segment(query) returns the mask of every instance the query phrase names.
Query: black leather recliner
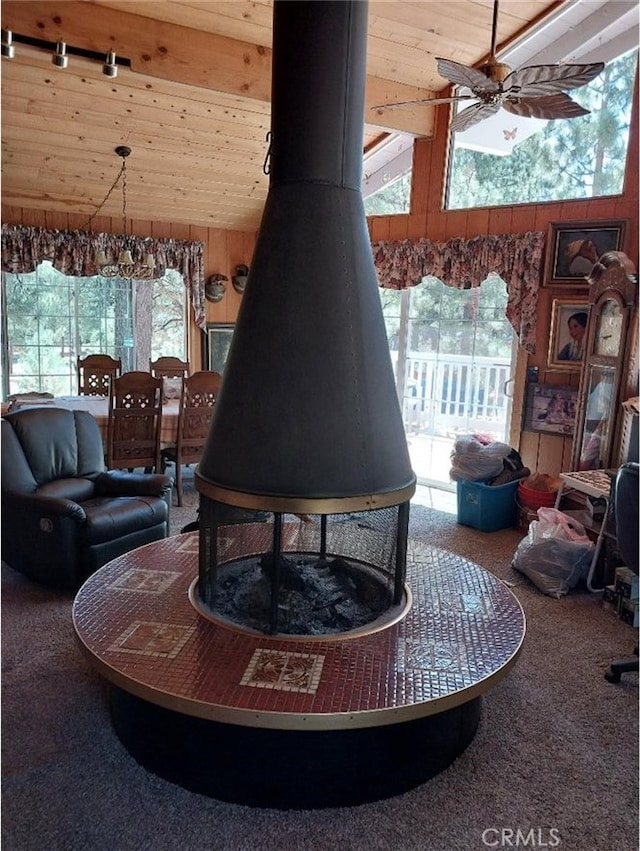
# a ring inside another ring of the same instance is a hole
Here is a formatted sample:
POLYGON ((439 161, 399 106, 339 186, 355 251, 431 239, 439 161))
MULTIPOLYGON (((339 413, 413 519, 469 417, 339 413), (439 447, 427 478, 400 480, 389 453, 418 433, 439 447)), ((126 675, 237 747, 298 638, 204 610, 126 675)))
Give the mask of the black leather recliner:
POLYGON ((87 576, 112 559, 142 545, 168 536, 172 479, 168 476, 105 470, 103 443, 98 425, 89 412, 45 407, 19 409, 5 416, 1 422, 2 516, 2 560, 16 570, 43 584, 64 588, 77 588, 87 576))

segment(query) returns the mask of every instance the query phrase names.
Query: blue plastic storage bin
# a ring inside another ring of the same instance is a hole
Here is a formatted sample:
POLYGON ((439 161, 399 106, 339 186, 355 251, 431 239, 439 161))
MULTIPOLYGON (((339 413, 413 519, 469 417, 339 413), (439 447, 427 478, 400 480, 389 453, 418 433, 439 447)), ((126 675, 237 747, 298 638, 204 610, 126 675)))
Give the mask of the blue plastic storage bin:
POLYGON ((470 526, 484 532, 492 532, 505 528, 515 526, 517 521, 517 509, 516 496, 519 480, 500 485, 494 486, 480 482, 457 481, 457 503, 458 511, 457 522, 462 525, 470 526))

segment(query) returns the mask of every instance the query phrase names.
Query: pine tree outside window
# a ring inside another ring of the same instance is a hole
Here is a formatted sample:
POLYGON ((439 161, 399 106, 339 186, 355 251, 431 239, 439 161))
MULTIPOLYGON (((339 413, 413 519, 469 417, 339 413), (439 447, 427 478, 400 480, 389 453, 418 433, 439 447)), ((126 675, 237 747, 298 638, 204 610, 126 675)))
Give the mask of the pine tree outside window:
MULTIPOLYGON (((448 175, 447 210, 491 206, 506 206, 618 195, 623 191, 637 57, 635 51, 607 63, 603 72, 590 84, 571 93, 574 99, 590 110, 590 114, 575 119, 548 121, 544 127, 514 146, 511 154, 505 156, 479 151, 465 146, 464 134, 454 134, 448 175)), ((501 110, 500 115, 504 117, 504 132, 513 133, 511 126, 518 119, 501 110)))

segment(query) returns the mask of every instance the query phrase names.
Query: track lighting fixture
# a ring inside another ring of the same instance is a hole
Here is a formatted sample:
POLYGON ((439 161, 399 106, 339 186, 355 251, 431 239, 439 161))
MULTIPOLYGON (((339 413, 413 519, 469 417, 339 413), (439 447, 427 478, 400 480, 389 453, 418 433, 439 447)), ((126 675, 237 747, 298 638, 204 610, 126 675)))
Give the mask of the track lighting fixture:
POLYGON ((116 62, 116 55, 114 51, 109 51, 106 55, 105 61, 103 65, 103 74, 108 77, 113 78, 117 77, 118 73, 118 68, 116 62))
POLYGON ((12 43, 13 39, 12 31, 7 29, 2 29, 1 48, 1 55, 5 58, 13 59, 15 55, 15 48, 12 43))
POLYGON ((52 60, 53 65, 63 69, 68 67, 70 56, 88 59, 102 63, 102 73, 109 78, 117 78, 119 71, 119 66, 130 67, 130 60, 124 57, 117 56, 115 50, 109 50, 105 53, 71 45, 61 40, 54 42, 36 38, 17 33, 7 28, 2 28, 1 54, 3 58, 13 59, 15 55, 15 45, 28 45, 48 52, 53 51, 52 60))
POLYGON ((56 45, 54 54, 52 58, 52 63, 57 67, 62 68, 66 68, 68 65, 68 57, 66 53, 66 46, 65 42, 59 41, 56 45))

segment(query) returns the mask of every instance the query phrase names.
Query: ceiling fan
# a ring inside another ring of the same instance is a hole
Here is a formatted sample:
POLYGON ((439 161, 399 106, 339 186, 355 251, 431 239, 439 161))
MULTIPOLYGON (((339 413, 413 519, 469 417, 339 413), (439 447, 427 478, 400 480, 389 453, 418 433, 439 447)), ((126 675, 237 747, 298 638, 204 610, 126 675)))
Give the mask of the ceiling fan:
POLYGON ((378 105, 374 110, 426 103, 433 105, 473 100, 477 102, 461 110, 450 124, 451 131, 463 131, 496 113, 501 108, 517 116, 544 119, 570 119, 590 112, 571 99, 565 91, 581 87, 596 77, 605 68, 604 63, 529 66, 512 71, 510 67, 498 61, 496 55, 498 0, 494 1, 491 48, 488 60, 480 69, 465 66, 452 60, 436 58, 438 73, 452 83, 471 90, 471 94, 461 94, 448 97, 408 101, 378 105))

